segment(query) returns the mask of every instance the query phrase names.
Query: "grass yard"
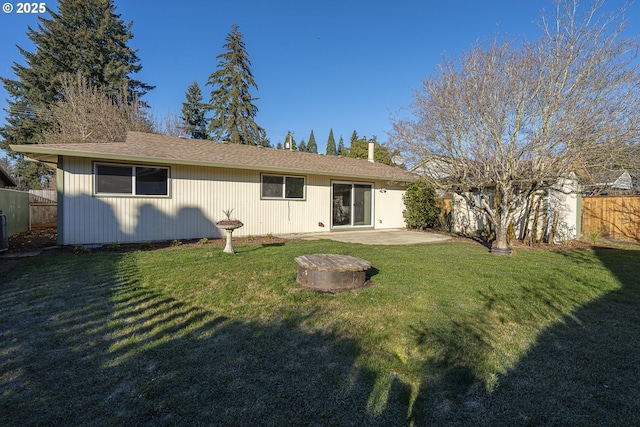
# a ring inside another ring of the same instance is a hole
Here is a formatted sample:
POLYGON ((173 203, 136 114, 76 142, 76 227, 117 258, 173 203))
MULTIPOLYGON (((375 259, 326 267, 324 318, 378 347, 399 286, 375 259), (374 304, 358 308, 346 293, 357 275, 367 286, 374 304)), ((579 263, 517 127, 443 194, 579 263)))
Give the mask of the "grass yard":
POLYGON ((236 246, 237 255, 224 254, 220 247, 205 246, 151 251, 53 255, 26 259, 0 276, 0 425, 314 425, 318 426, 487 425, 639 425, 640 417, 640 248, 634 247, 562 251, 522 250, 507 258, 490 255, 484 247, 467 241, 415 246, 370 246, 324 241, 236 246), (362 257, 372 263, 371 275, 375 285, 353 293, 322 295, 297 287, 295 256, 314 253, 339 253, 362 257))

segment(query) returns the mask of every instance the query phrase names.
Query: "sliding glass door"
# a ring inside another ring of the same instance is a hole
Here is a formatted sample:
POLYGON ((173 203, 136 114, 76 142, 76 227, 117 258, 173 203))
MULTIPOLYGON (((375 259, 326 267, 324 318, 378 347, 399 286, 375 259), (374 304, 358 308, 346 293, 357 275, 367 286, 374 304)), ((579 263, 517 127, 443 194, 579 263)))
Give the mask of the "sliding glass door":
POLYGON ((332 186, 332 227, 364 227, 372 225, 373 207, 373 186, 369 184, 334 182, 332 186))

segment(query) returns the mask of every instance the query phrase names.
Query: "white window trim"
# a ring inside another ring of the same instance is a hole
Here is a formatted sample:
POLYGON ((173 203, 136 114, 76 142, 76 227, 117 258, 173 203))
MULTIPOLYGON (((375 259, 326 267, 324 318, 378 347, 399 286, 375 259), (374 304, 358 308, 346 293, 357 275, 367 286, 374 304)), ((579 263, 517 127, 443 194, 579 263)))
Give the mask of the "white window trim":
POLYGON ((92 182, 93 188, 92 194, 96 197, 119 197, 150 198, 171 198, 171 168, 166 166, 151 165, 122 163, 102 162, 93 162, 93 178, 92 182), (98 177, 97 168, 99 166, 131 167, 132 173, 132 184, 131 193, 97 193, 97 185, 96 181, 98 177), (150 168, 163 169, 167 170, 167 194, 152 195, 140 194, 135 194, 136 184, 136 176, 135 171, 137 167, 144 168, 150 168))
POLYGON ((283 174, 269 173, 262 173, 260 177, 260 196, 261 200, 277 200, 300 201, 305 201, 307 196, 306 187, 306 176, 298 175, 283 174), (263 177, 266 176, 283 177, 282 191, 283 197, 267 197, 263 196, 263 177), (303 178, 303 198, 286 198, 286 178, 303 178))

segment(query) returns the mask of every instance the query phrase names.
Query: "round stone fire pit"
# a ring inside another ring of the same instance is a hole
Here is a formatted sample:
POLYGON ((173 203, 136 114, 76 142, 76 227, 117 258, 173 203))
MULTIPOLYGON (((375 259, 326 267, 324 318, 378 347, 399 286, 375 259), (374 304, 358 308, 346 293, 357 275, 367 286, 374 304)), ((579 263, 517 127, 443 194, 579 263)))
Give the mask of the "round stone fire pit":
POLYGON ((320 292, 337 292, 356 289, 364 287, 366 282, 366 271, 372 266, 369 262, 360 258, 346 255, 330 254, 313 254, 298 257, 294 259, 298 265, 297 281, 302 287, 314 290, 320 292))
POLYGON ((223 220, 216 222, 216 226, 223 229, 227 232, 226 240, 226 244, 223 252, 228 253, 235 253, 235 252, 232 246, 232 234, 234 230, 243 226, 242 222, 238 220, 234 220, 226 219, 228 220, 223 220))

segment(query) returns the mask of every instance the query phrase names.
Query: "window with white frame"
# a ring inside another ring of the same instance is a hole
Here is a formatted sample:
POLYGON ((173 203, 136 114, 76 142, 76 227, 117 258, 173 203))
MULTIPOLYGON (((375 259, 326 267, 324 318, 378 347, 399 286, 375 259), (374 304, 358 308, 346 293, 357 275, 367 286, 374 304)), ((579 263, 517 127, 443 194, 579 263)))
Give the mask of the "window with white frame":
POLYGON ((142 166, 118 164, 94 163, 94 194, 99 195, 146 196, 169 196, 169 167, 142 166))
POLYGON ((266 199, 303 200, 305 197, 305 177, 301 176, 274 175, 272 174, 262 174, 261 179, 261 198, 266 199))

